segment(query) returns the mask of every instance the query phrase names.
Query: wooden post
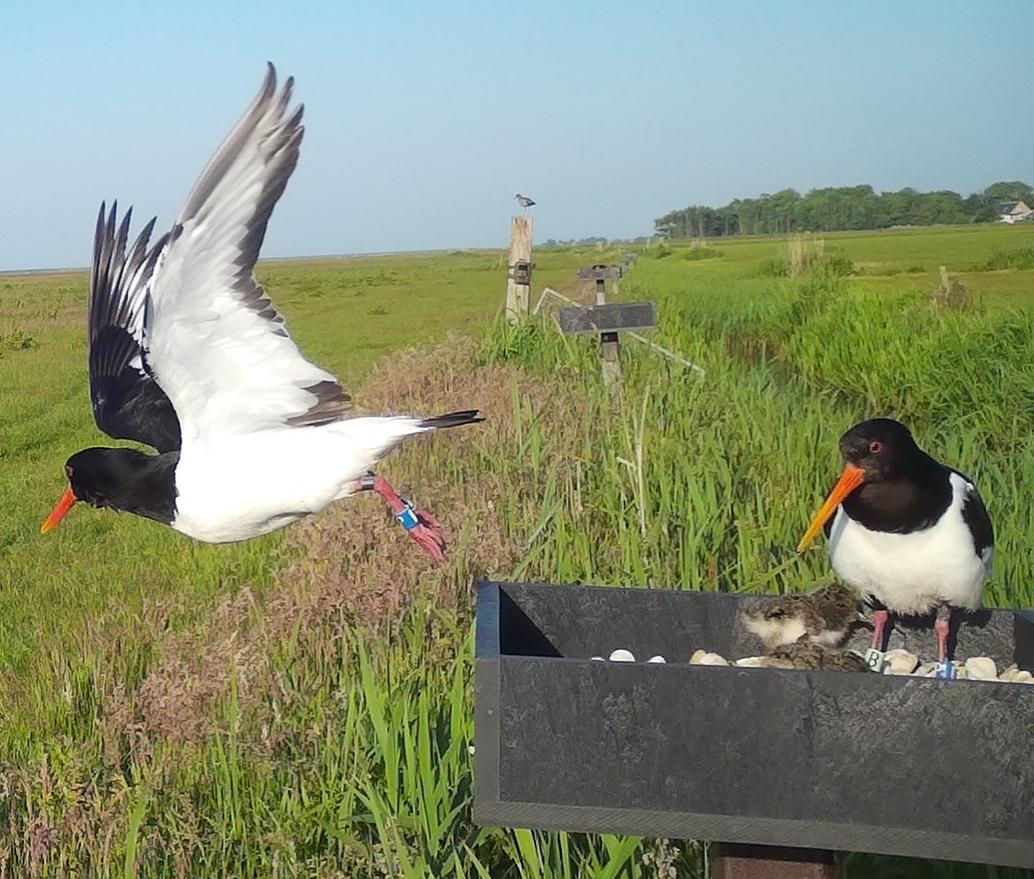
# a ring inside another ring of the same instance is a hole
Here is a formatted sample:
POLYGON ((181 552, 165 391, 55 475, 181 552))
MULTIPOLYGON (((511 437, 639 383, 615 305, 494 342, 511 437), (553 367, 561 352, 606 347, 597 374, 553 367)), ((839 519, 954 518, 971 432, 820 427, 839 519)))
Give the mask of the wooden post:
POLYGON ((506 301, 506 318, 512 324, 518 323, 528 313, 530 297, 533 219, 531 215, 514 216, 511 221, 511 241, 506 301))
MULTIPOLYGON (((620 365, 620 348, 618 332, 602 332, 600 336, 602 373, 605 386, 613 392, 619 388, 621 376, 620 365)), ((606 282, 604 277, 596 277, 596 305, 606 305, 606 282)))
POLYGON ((712 859, 712 879, 834 879, 836 873, 833 852, 824 850, 755 845, 721 843, 716 846, 718 855, 712 859))
POLYGON ((617 391, 620 386, 620 350, 618 333, 622 330, 656 328, 656 307, 650 302, 607 304, 606 279, 618 279, 622 273, 621 267, 597 264, 578 271, 579 280, 595 282, 595 305, 582 308, 561 309, 559 319, 561 331, 566 334, 599 333, 602 373, 605 384, 610 391, 617 391))

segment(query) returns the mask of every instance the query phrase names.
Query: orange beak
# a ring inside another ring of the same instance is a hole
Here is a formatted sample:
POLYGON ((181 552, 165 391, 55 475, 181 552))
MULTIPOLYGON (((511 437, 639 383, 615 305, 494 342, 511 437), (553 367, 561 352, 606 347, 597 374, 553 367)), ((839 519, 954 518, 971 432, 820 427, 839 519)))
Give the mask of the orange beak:
POLYGON ((41 533, 46 534, 51 532, 60 522, 78 500, 71 488, 69 488, 55 507, 50 515, 41 527, 41 533))
POLYGON ((821 507, 814 516, 806 532, 797 547, 798 552, 803 551, 814 539, 841 502, 863 483, 865 475, 864 470, 852 464, 847 464, 840 478, 821 507))

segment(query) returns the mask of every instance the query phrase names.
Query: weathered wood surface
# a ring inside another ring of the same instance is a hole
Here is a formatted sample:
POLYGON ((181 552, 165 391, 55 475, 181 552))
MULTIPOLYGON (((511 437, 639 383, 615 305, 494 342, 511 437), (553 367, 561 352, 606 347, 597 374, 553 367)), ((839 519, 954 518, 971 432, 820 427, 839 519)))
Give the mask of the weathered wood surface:
POLYGON ((793 848, 722 843, 715 847, 711 872, 713 879, 833 879, 837 875, 833 852, 826 850, 793 848))
POLYGON ((657 325, 657 315, 655 302, 621 302, 585 307, 565 308, 559 309, 559 320, 561 331, 565 334, 609 333, 625 330, 654 329, 657 325))
POLYGON ((533 233, 533 219, 531 215, 522 215, 511 218, 511 241, 506 300, 506 317, 511 323, 515 323, 528 313, 531 287, 530 279, 531 271, 533 233), (526 272, 521 271, 522 265, 528 268, 526 272))

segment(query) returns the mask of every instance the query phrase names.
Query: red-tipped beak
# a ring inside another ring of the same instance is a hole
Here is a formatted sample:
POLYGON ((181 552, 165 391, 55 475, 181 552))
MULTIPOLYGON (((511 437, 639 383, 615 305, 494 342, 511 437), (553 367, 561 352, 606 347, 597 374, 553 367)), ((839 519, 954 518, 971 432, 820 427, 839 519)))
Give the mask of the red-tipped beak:
POLYGON ((41 532, 46 534, 52 531, 60 522, 78 500, 71 488, 69 488, 55 507, 50 515, 41 527, 41 532))
POLYGON ((851 464, 847 464, 840 478, 822 506, 814 516, 806 532, 797 547, 798 552, 802 551, 810 544, 839 505, 856 489, 864 482, 865 473, 863 469, 851 464))

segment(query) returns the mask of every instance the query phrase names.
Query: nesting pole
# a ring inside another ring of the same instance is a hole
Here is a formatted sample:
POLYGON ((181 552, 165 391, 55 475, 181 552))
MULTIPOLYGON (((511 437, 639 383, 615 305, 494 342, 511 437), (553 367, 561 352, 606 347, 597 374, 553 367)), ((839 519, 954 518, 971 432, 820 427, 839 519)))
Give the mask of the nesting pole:
POLYGON ((506 318, 512 324, 518 323, 529 311, 532 266, 532 243, 533 219, 531 215, 522 215, 511 218, 511 241, 506 302, 506 318))
MULTIPOLYGON (((620 345, 617 331, 601 332, 600 343, 602 374, 605 386, 612 391, 616 390, 620 384, 621 375, 620 364, 620 345)), ((603 306, 607 304, 606 282, 606 275, 597 275, 595 282, 596 287, 595 296, 597 306, 603 306)), ((602 267, 593 266, 598 269, 602 267)))
POLYGON ((648 329, 657 327, 655 304, 651 302, 640 302, 607 304, 606 280, 620 278, 622 271, 620 266, 595 265, 590 268, 579 270, 579 279, 595 281, 595 306, 560 309, 559 320, 561 331, 566 334, 599 333, 602 373, 605 385, 614 392, 620 387, 620 351, 618 335, 620 330, 648 329))

